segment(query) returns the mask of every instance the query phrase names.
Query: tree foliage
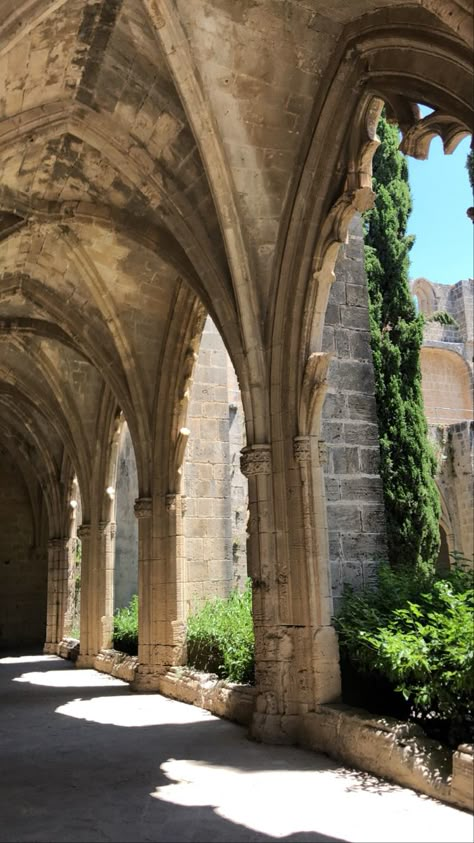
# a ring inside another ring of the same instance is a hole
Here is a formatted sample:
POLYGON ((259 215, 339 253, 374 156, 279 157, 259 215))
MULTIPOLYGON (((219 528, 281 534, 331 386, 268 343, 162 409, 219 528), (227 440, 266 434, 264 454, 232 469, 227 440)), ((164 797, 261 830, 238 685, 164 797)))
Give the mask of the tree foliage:
POLYGON ((378 567, 376 586, 356 591, 346 587, 341 611, 335 620, 341 651, 360 672, 359 683, 366 677, 371 693, 377 676, 385 678, 396 692, 409 702, 410 716, 429 730, 431 720, 446 721, 445 738, 455 745, 461 741, 471 741, 474 722, 474 630, 472 622, 474 606, 473 573, 466 564, 467 560, 460 559, 450 571, 441 575, 426 570, 400 566, 394 569, 383 563, 378 567))
POLYGON ((376 196, 374 208, 365 214, 365 262, 368 281, 370 326, 376 385, 376 396, 381 452, 381 473, 384 491, 389 558, 392 564, 402 561, 415 566, 434 564, 439 549, 439 497, 434 479, 436 468, 435 458, 427 437, 427 426, 423 406, 419 354, 423 336, 423 317, 416 314, 408 283, 409 253, 414 238, 407 236, 406 228, 411 206, 407 164, 399 149, 398 129, 382 117, 377 130, 381 143, 374 156, 373 169, 373 185, 376 196))

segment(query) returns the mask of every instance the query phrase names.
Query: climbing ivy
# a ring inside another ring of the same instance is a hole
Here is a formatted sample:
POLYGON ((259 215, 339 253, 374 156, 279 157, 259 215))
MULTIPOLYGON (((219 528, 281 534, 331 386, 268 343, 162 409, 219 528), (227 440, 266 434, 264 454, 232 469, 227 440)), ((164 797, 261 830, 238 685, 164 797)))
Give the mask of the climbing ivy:
POLYGON ((389 559, 392 564, 402 563, 429 568, 436 561, 439 545, 439 497, 434 478, 436 469, 435 457, 427 437, 427 426, 423 407, 419 354, 423 336, 423 317, 416 314, 408 283, 409 254, 414 238, 406 235, 407 222, 411 209, 411 200, 406 159, 398 150, 399 140, 398 129, 382 116, 377 130, 381 143, 374 156, 373 169, 373 187, 376 194, 375 206, 365 214, 365 263, 368 281, 370 326, 376 385, 376 397, 381 453, 381 473, 383 484, 386 514, 389 559))

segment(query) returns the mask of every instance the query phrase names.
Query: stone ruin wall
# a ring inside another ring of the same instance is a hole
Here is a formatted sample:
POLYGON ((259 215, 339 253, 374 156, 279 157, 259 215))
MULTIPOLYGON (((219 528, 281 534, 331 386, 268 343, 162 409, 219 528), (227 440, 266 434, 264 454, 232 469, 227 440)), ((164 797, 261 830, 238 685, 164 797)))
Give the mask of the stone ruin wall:
POLYGON ((437 455, 438 465, 437 484, 440 492, 442 507, 441 523, 446 533, 449 551, 458 553, 471 562, 474 560, 474 526, 473 511, 474 489, 474 421, 470 420, 447 426, 430 426, 430 434, 437 455))
MULTIPOLYGON (((452 285, 432 283, 423 278, 423 286, 432 293, 430 313, 444 310, 456 320, 457 325, 443 325, 433 321, 426 321, 421 357, 423 395, 430 436, 437 458, 438 467, 437 480, 442 505, 441 526, 446 536, 448 553, 456 552, 472 562, 474 558, 473 499, 474 442, 473 425, 473 325, 474 279, 461 280, 452 285)), ((415 294, 420 278, 411 283, 415 294)))
POLYGON ((234 586, 243 586, 247 573, 246 554, 247 482, 240 470, 240 451, 245 444, 244 415, 236 375, 222 340, 212 320, 207 317, 191 386, 187 423, 190 433, 185 459, 184 474, 185 513, 184 526, 186 562, 187 604, 188 610, 209 596, 226 596, 234 586))
POLYGON ((341 247, 337 262, 326 315, 322 349, 333 354, 328 373, 328 387, 322 413, 322 440, 326 443, 327 459, 325 474, 330 561, 334 606, 337 610, 344 583, 348 583, 356 587, 372 581, 378 562, 386 557, 385 513, 379 467, 380 457, 372 355, 370 345, 367 281, 364 266, 362 220, 356 215, 351 224, 347 243, 341 247))
POLYGON ((2 528, 0 535, 0 649, 13 646, 35 645, 44 644, 46 629, 47 574, 48 570, 46 532, 44 528, 44 542, 40 543, 43 536, 34 536, 41 525, 35 523, 30 495, 35 493, 34 489, 28 491, 25 481, 5 448, 0 447, 0 513, 2 528))
POLYGON ((126 422, 121 435, 118 460, 116 492, 116 511, 115 515, 116 523, 115 548, 114 583, 114 608, 121 608, 127 606, 132 596, 138 592, 138 523, 134 513, 134 502, 138 495, 138 482, 135 455, 131 438, 126 422))

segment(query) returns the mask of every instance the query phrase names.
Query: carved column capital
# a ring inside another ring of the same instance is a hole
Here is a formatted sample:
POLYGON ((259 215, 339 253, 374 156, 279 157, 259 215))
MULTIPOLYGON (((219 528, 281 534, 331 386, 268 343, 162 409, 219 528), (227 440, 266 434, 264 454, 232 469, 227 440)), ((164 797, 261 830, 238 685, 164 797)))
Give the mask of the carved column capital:
POLYGON ((57 550, 61 547, 64 540, 59 538, 52 538, 48 540, 48 550, 57 550))
POLYGON ((152 497, 143 497, 135 499, 134 509, 135 515, 139 520, 144 519, 150 518, 152 514, 152 497))
POLYGON ((91 534, 91 525, 83 522, 77 530, 77 536, 81 541, 88 540, 91 534))
POLYGON ((266 475, 270 474, 272 469, 271 460, 271 444, 264 443, 247 446, 241 452, 241 458, 240 463, 242 473, 248 478, 257 475, 266 475))
POLYGON ((302 436, 296 436, 293 440, 293 453, 295 461, 300 465, 308 462, 311 458, 311 444, 309 435, 302 436))

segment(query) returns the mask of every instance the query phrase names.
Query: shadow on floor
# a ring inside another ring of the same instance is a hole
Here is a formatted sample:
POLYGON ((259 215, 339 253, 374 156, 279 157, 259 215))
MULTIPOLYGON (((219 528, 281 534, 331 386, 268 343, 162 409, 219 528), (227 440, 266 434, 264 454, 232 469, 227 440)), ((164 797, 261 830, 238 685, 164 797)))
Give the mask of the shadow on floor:
POLYGON ((91 671, 76 670, 69 662, 53 657, 26 656, 12 662, 4 653, 0 655, 0 737, 2 749, 0 800, 1 810, 0 841, 99 842, 158 841, 223 841, 295 841, 321 843, 341 840, 313 831, 299 831, 282 837, 272 826, 272 775, 290 772, 333 770, 337 765, 325 758, 291 748, 268 747, 245 740, 245 728, 213 717, 192 706, 181 705, 156 695, 133 695, 125 684, 91 671), (250 824, 221 815, 233 802, 248 799, 249 785, 244 774, 255 776, 255 804, 240 804, 236 813, 250 824), (273 833, 264 833, 266 815, 273 833), (264 783, 261 773, 270 774, 264 783))

